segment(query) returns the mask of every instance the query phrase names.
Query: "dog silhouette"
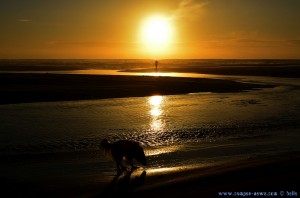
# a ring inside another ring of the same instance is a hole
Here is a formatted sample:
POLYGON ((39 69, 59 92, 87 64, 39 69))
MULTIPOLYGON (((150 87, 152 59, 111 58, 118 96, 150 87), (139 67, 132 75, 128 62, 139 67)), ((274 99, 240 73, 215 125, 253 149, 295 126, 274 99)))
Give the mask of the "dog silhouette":
POLYGON ((110 154, 113 159, 116 163, 117 169, 118 171, 122 170, 127 167, 122 165, 123 160, 124 160, 130 165, 130 169, 132 170, 136 168, 138 168, 132 164, 134 159, 141 164, 145 166, 147 164, 146 161, 146 157, 143 149, 139 143, 134 141, 128 140, 120 140, 116 142, 112 143, 110 143, 107 139, 103 139, 100 145, 100 147, 104 150, 106 154, 110 154))

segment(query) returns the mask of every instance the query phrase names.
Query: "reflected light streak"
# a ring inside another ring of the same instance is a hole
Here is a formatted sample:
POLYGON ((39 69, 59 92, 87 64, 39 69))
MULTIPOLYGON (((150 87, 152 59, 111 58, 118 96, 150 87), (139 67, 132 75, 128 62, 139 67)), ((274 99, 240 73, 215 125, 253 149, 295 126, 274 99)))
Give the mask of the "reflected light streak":
POLYGON ((151 96, 149 100, 150 105, 154 106, 158 108, 162 102, 163 98, 162 96, 151 96))
POLYGON ((152 116, 152 120, 150 124, 151 129, 154 131, 159 131, 163 129, 164 125, 164 123, 160 117, 163 113, 162 106, 163 101, 163 97, 161 96, 151 96, 148 101, 150 105, 150 115, 152 116))
POLYGON ((209 162, 209 163, 193 165, 187 165, 171 167, 155 168, 147 169, 147 175, 150 176, 150 175, 153 176, 157 175, 161 176, 163 174, 178 173, 184 176, 187 176, 187 174, 191 174, 190 175, 194 173, 194 171, 203 171, 203 168, 212 167, 212 166, 223 165, 227 163, 221 162, 212 162, 214 163, 209 162), (187 171, 189 172, 184 172, 187 171))
POLYGON ((161 115, 162 111, 161 113, 161 110, 157 108, 154 108, 150 110, 150 114, 153 116, 157 117, 157 116, 161 115))
POLYGON ((151 123, 151 125, 150 125, 152 130, 157 131, 162 130, 164 126, 164 124, 161 120, 157 119, 159 120, 156 119, 153 119, 151 123))
MULTIPOLYGON (((141 76, 154 76, 158 77, 160 76, 165 77, 163 76, 176 77, 182 77, 203 78, 215 78, 220 77, 220 75, 206 74, 193 73, 165 72, 128 72, 116 70, 110 70, 92 69, 88 69, 86 70, 75 70, 55 71, 13 71, 13 73, 39 73, 68 74, 83 74, 90 75, 88 74, 95 75, 120 75, 141 76)), ((11 71, 0 71, 0 73, 11 73, 11 71)))
POLYGON ((159 148, 150 150, 151 151, 146 151, 146 155, 149 156, 160 155, 162 154, 175 152, 180 150, 184 149, 184 146, 180 146, 178 145, 176 146, 171 146, 159 148))

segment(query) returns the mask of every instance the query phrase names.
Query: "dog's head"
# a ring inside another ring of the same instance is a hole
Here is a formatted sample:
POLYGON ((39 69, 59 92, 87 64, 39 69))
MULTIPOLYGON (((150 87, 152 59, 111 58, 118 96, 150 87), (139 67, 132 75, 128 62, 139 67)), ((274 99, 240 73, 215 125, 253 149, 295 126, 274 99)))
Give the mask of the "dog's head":
POLYGON ((103 139, 100 145, 100 148, 106 148, 109 144, 109 143, 107 139, 103 139))
POLYGON ((112 146, 110 142, 109 144, 109 141, 107 139, 103 139, 100 145, 100 149, 105 152, 103 153, 106 155, 111 156, 111 148, 112 146))

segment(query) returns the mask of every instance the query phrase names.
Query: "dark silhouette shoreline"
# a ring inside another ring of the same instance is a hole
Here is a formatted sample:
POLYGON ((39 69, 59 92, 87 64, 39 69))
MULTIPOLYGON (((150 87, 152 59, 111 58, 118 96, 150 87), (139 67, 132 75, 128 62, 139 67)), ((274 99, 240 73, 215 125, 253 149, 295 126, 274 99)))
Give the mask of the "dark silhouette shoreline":
POLYGON ((68 74, 39 74, 17 73, 0 73, 0 94, 1 92, 0 104, 12 104, 21 103, 44 102, 68 101, 102 99, 114 98, 135 97, 141 97, 155 95, 172 95, 202 92, 227 93, 244 91, 256 89, 276 87, 274 85, 242 83, 230 80, 199 78, 167 77, 142 76, 108 75, 90 75, 68 74))

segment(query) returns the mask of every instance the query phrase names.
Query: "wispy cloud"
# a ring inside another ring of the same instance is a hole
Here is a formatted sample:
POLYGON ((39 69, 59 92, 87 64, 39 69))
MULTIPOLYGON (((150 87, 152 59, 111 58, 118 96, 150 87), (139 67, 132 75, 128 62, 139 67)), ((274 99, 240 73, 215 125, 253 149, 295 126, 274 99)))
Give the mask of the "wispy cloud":
POLYGON ((174 11, 172 17, 173 19, 184 18, 189 18, 197 16, 202 10, 204 6, 208 4, 208 1, 203 2, 199 3, 200 2, 196 2, 193 0, 182 0, 179 4, 177 9, 175 10, 174 11))
POLYGON ((19 19, 17 20, 18 22, 27 23, 32 21, 32 20, 24 18, 19 19))

